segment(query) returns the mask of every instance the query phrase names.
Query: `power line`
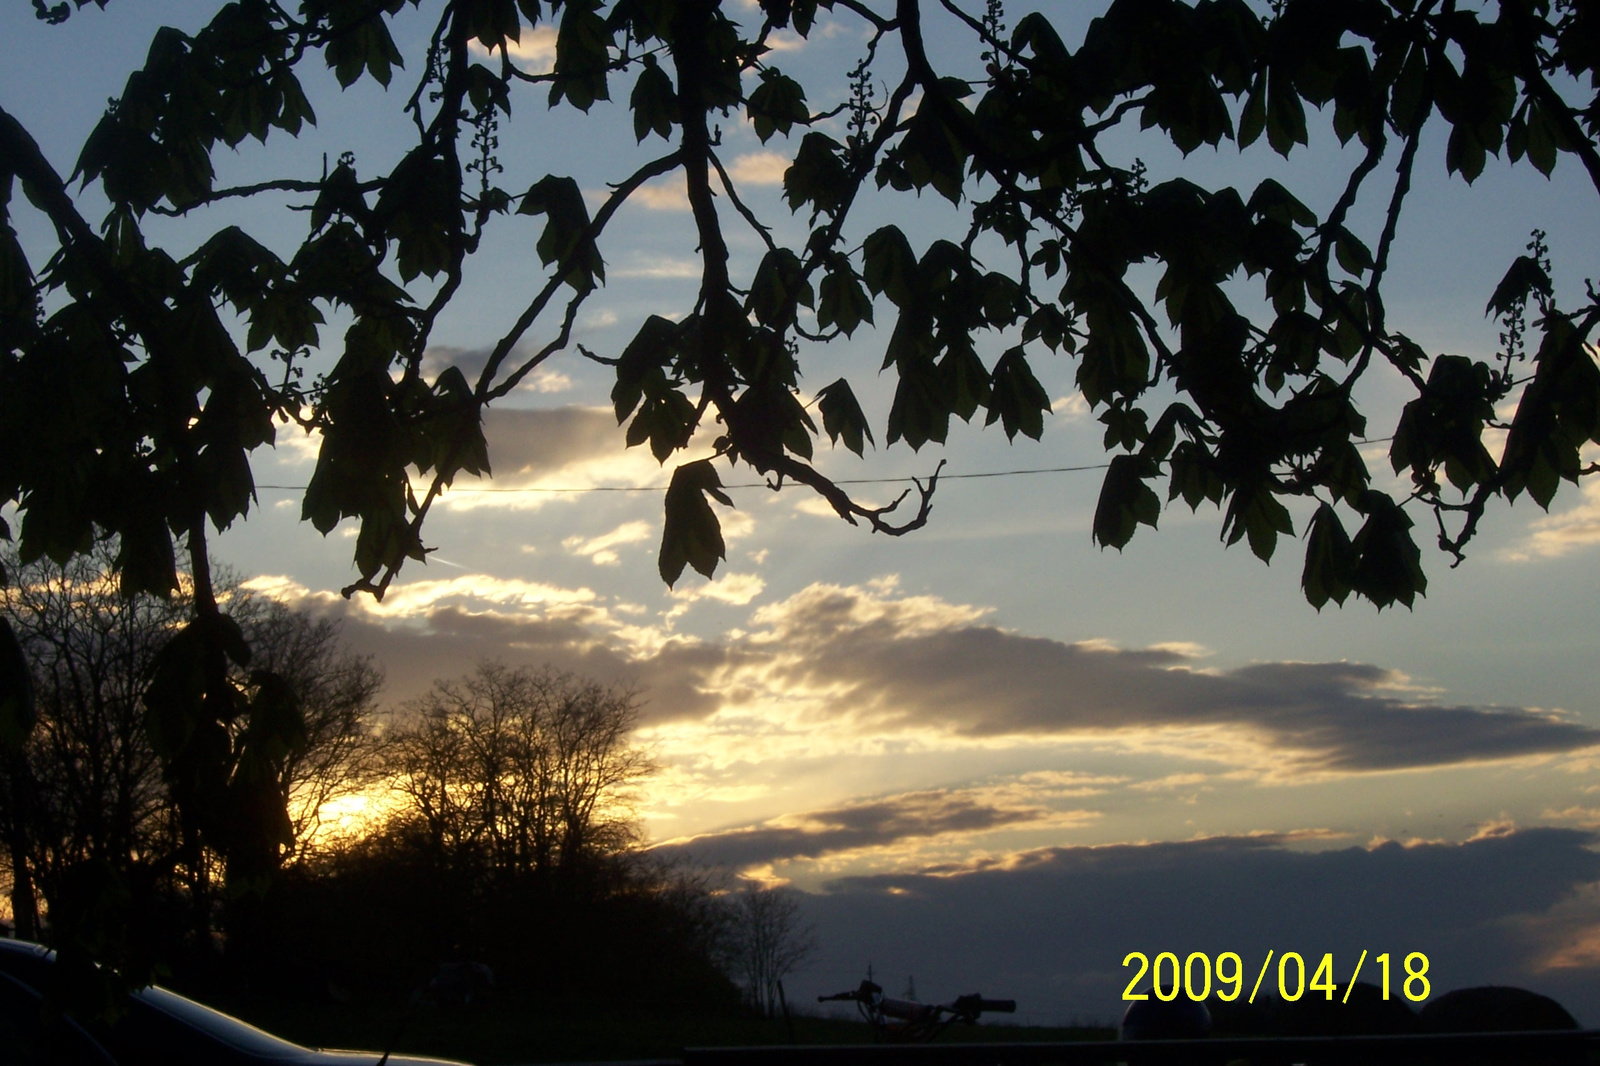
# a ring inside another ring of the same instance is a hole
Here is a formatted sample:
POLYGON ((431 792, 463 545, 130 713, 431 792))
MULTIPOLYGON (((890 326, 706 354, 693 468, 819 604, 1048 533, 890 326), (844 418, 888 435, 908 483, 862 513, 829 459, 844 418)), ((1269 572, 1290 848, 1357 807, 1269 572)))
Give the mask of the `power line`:
MULTIPOLYGON (((454 488, 450 492, 480 494, 494 493, 507 494, 527 493, 570 494, 597 492, 658 492, 666 489, 665 485, 643 486, 535 487, 506 487, 454 488)), ((939 474, 939 480, 978 479, 1044 474, 1081 472, 1109 468, 1109 463, 1047 468, 1035 468, 969 473, 939 474)), ((831 480, 834 485, 909 484, 922 479, 907 477, 841 479, 831 480)), ((308 486, 301 485, 257 484, 256 489, 292 491, 304 491, 308 486)), ((754 483, 739 483, 723 485, 723 489, 771 488, 768 483, 754 483)), ((789 481, 785 485, 799 486, 799 482, 789 481)))
MULTIPOLYGON (((636 492, 658 492, 666 489, 664 485, 642 486, 534 487, 505 487, 451 488, 452 492, 460 494, 518 494, 522 493, 573 494, 601 492, 631 493, 636 492)), ((1045 474, 1083 472, 1110 468, 1110 463, 1044 468, 1030 468, 968 473, 939 474, 940 481, 996 478, 1045 474)), ((923 479, 907 476, 890 478, 832 479, 834 485, 910 484, 923 479)), ((306 485, 257 484, 256 489, 291 491, 305 491, 306 485)), ((723 489, 772 488, 767 482, 724 484, 723 489)), ((1356 445, 1374 444, 1394 440, 1390 437, 1353 440, 1356 445)), ((798 482, 790 481, 778 487, 799 486, 798 482)))

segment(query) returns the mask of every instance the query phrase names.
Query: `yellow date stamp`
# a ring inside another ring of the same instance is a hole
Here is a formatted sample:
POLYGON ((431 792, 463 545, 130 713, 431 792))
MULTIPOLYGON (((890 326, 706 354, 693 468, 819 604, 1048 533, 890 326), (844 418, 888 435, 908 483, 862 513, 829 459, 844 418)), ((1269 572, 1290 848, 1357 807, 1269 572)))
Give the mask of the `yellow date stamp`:
MULTIPOLYGON (((1181 994, 1201 1003, 1214 993, 1220 1001, 1233 1002, 1242 995, 1248 975, 1241 955, 1227 950, 1213 958, 1205 952, 1191 952, 1181 960, 1176 952, 1164 951, 1152 958, 1135 950, 1124 957, 1122 967, 1134 970, 1122 994, 1123 1001, 1149 1000, 1150 993, 1137 991, 1149 976, 1151 991, 1158 1000, 1172 1002, 1181 994)), ((1331 1002, 1339 991, 1335 978, 1335 966, 1332 953, 1325 953, 1309 972, 1306 958, 1297 952, 1268 950, 1246 1000, 1252 1004, 1271 973, 1276 958, 1276 992, 1281 999, 1293 1003, 1309 993, 1320 993, 1331 1002)), ((1413 951, 1403 957, 1404 978, 1399 981, 1401 994, 1412 1003, 1428 999, 1432 989, 1428 978, 1429 960, 1425 953, 1413 951)), ((1379 983, 1384 1001, 1391 998, 1391 952, 1377 954, 1372 961, 1381 974, 1379 983)), ((1368 951, 1363 949, 1340 999, 1346 1004, 1368 958, 1368 951)))

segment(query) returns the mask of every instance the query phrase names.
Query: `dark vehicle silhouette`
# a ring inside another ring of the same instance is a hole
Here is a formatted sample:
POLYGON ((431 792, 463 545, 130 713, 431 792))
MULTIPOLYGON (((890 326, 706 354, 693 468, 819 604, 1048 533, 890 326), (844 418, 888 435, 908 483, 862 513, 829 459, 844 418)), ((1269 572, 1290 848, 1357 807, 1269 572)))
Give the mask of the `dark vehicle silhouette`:
MULTIPOLYGON (((20 941, 0 940, 0 1055, 8 1066, 362 1066, 375 1066, 386 1057, 379 1051, 333 1051, 307 1048, 282 1039, 235 1018, 155 985, 132 993, 123 1016, 111 1024, 78 1021, 69 1017, 48 1021, 41 1009, 44 991, 50 984, 55 954, 42 946, 20 941)), ((465 1066, 445 1060, 390 1054, 384 1066, 465 1066)))

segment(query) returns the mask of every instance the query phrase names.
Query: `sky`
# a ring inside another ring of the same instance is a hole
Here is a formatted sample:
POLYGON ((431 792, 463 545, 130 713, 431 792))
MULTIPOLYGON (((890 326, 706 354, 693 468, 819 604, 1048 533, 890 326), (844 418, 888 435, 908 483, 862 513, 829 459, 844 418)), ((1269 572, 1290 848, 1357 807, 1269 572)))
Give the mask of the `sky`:
MULTIPOLYGON (((564 669, 640 690, 639 741, 662 767, 639 800, 643 828, 659 852, 803 890, 819 951, 788 983, 792 1002, 854 986, 870 966, 891 992, 910 979, 927 1000, 975 991, 1017 999, 1024 1021, 1117 1018, 1128 952, 1236 951, 1253 967, 1268 952, 1331 953, 1342 981, 1360 953, 1427 954, 1433 991, 1499 982, 1553 994, 1588 1025, 1600 1024, 1600 737, 1594 649, 1600 644, 1600 481, 1564 488, 1547 514, 1526 500, 1493 511, 1460 567, 1425 545, 1428 592, 1412 609, 1310 608, 1298 591, 1300 544, 1287 540, 1271 567, 1219 540, 1219 514, 1171 507, 1121 553, 1096 548, 1089 533, 1104 451, 1067 357, 1036 360, 1054 407, 1038 443, 956 424, 945 448, 822 452, 819 468, 881 502, 947 460, 928 528, 896 540, 849 527, 803 490, 770 491, 744 469, 725 473, 736 507, 721 514, 728 556, 712 582, 690 573, 668 590, 655 571, 668 469, 625 443, 609 406, 606 370, 564 352, 486 416, 493 481, 460 480, 428 520, 429 565, 408 565, 382 602, 338 596, 354 576, 350 523, 324 538, 297 518, 318 442, 289 427, 253 458, 260 502, 215 548, 258 592, 342 621, 347 642, 385 669, 391 708, 484 659, 564 669)), ((1390 323, 1432 350, 1486 356, 1497 340, 1483 303, 1534 227, 1548 231, 1558 290, 1570 306, 1600 269, 1600 209, 1580 167, 1565 157, 1550 179, 1494 160, 1473 187, 1445 178, 1441 132, 1425 139, 1387 290, 1390 323)), ((161 20, 195 30, 208 5, 117 3, 46 28, 20 3, 0 12, 0 97, 63 172, 161 20)), ((608 284, 583 307, 574 339, 600 354, 619 352, 647 314, 681 314, 695 292, 694 236, 680 185, 654 182, 624 208, 603 246, 608 284)), ((306 79, 320 124, 299 139, 219 153, 221 181, 317 175, 322 159, 350 149, 368 174, 401 151, 410 68, 386 92, 367 80, 342 95, 325 72, 306 79)), ((552 113, 527 95, 500 132, 504 185, 515 192, 548 172, 574 176, 591 200, 664 147, 637 145, 622 106, 552 113)), ((477 365, 540 284, 534 219, 496 228, 435 335, 429 368, 477 365)), ((1108 144, 1121 157, 1207 185, 1278 178, 1316 208, 1330 204, 1352 159, 1324 132, 1286 162, 1260 146, 1179 156, 1128 129, 1108 144)), ((808 40, 780 33, 771 62, 804 81, 818 110, 840 102, 864 45, 860 24, 824 12, 808 40)), ((721 152, 749 204, 792 243, 805 231, 780 200, 782 173, 798 141, 760 142, 745 121, 727 119, 721 152)), ((880 429, 894 383, 876 374, 887 332, 862 330, 853 340, 803 352, 806 390, 846 373, 880 429)), ((858 237, 893 220, 919 245, 960 231, 960 215, 937 197, 877 196, 853 222, 858 237)), ((280 205, 239 207, 151 231, 180 253, 216 226, 236 221, 286 251, 306 224, 280 205)), ((927 16, 935 61, 977 77, 974 49, 951 20, 927 16)), ((1389 431, 1404 393, 1377 374, 1362 393, 1377 437, 1389 431)), ((761 244, 727 214, 735 273, 753 269, 761 244)), ((1052 5, 1062 37, 1074 43, 1099 4, 1052 5)), ((545 70, 554 40, 543 27, 524 35, 516 62, 545 70)), ((395 22, 402 51, 414 56, 427 20, 409 13, 395 22)), ((1353 227, 1375 241, 1378 209, 1360 202, 1353 227)), ((24 241, 47 242, 40 218, 16 211, 24 241)), ((1379 483, 1389 476, 1381 442, 1368 447, 1379 483)), ((729 0, 734 17, 753 22, 753 4, 729 0)))

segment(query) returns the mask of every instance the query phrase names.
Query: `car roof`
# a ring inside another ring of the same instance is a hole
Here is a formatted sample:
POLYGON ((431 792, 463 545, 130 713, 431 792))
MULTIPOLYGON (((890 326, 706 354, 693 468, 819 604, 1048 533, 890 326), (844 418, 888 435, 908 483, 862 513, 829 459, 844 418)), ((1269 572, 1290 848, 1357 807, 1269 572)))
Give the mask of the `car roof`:
MULTIPOLYGON (((376 1063, 382 1052, 313 1049, 287 1041, 235 1017, 156 985, 131 993, 144 1004, 210 1037, 260 1059, 296 1066, 354 1066, 358 1063, 376 1063)), ((0 938, 0 970, 38 988, 48 982, 56 953, 52 949, 32 942, 0 938)), ((388 1066, 468 1066, 460 1061, 392 1054, 387 1060, 388 1066)))

